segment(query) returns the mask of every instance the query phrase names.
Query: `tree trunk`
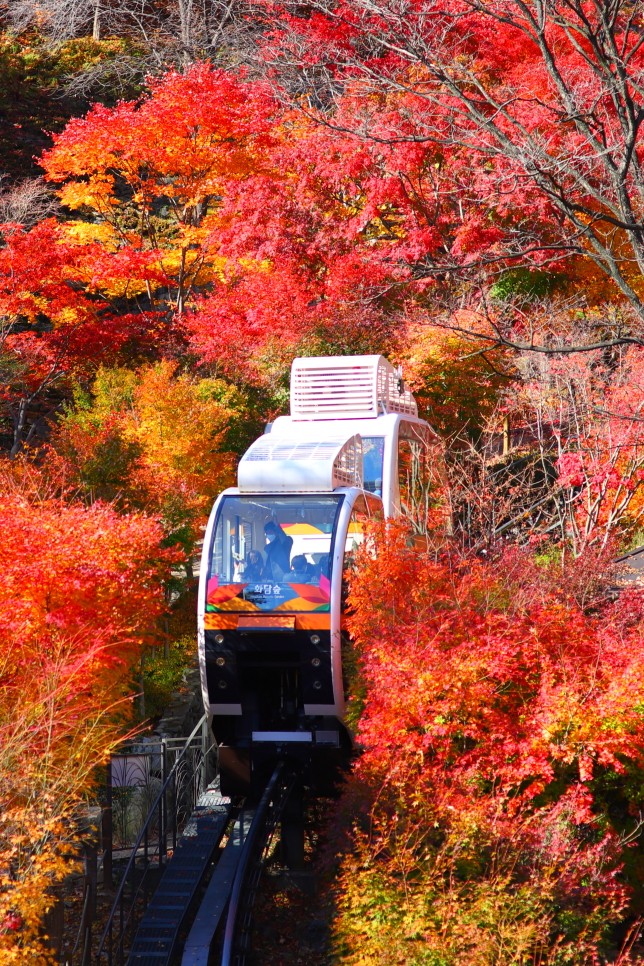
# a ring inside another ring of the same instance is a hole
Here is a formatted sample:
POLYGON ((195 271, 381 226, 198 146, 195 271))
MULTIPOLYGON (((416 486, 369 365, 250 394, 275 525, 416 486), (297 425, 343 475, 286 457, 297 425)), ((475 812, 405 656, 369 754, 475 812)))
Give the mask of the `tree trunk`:
POLYGON ((190 63, 192 52, 192 12, 193 0, 179 0, 179 10, 182 50, 182 58, 185 64, 190 63))

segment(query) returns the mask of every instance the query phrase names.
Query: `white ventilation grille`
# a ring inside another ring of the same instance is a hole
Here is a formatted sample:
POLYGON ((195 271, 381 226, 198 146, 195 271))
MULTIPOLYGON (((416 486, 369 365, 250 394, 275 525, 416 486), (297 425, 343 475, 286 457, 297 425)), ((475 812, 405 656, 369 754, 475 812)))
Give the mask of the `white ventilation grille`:
POLYGON ((383 410, 388 413, 397 413, 418 416, 418 409, 415 400, 411 392, 405 386, 401 371, 396 369, 382 357, 376 357, 380 360, 377 369, 377 396, 383 410))
POLYGON ((291 373, 291 415, 294 420, 321 420, 349 418, 374 418, 385 413, 399 413, 417 416, 417 406, 411 393, 405 388, 400 373, 382 356, 367 356, 300 358, 294 360, 291 373))
POLYGON ((335 486, 343 486, 348 487, 352 486, 363 487, 363 463, 362 440, 358 435, 352 437, 350 441, 344 444, 336 456, 333 469, 335 482, 335 486))
POLYGON ((276 438, 269 434, 255 441, 241 459, 238 468, 238 486, 241 492, 269 493, 296 492, 329 492, 337 487, 362 486, 362 441, 360 436, 308 441, 296 441, 281 437, 276 438))
POLYGON ((327 460, 335 455, 338 445, 337 440, 329 440, 309 442, 300 442, 287 439, 274 440, 269 436, 260 440, 248 450, 244 458, 250 461, 307 460, 327 460))

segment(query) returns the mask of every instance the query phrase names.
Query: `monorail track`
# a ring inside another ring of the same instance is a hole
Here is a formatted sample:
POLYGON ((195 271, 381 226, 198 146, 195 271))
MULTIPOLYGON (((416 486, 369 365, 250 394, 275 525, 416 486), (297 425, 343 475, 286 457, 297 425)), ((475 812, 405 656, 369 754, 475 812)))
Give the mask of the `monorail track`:
POLYGON ((258 802, 227 803, 219 797, 197 810, 175 854, 168 864, 158 887, 140 923, 127 958, 127 966, 227 966, 244 966, 249 948, 253 908, 263 868, 289 800, 298 787, 298 774, 291 764, 279 760, 258 802), (194 913, 196 898, 206 877, 207 866, 216 862, 194 913))

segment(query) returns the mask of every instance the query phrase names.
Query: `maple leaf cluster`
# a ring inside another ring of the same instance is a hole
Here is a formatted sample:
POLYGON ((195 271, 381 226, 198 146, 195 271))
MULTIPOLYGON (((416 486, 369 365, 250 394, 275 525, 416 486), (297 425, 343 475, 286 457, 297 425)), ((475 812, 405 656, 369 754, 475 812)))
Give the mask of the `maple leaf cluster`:
POLYGON ((627 2, 616 3, 609 14, 599 3, 554 3, 545 7, 536 1, 414 0, 403 9, 387 2, 333 2, 314 0, 306 15, 288 4, 261 2, 274 24, 265 56, 287 84, 305 89, 321 121, 383 145, 404 156, 405 150, 422 155, 427 163, 409 183, 428 229, 437 229, 445 243, 439 265, 426 262, 428 272, 476 263, 488 268, 508 258, 524 263, 595 274, 595 268, 641 312, 641 249, 634 211, 640 210, 642 145, 637 116, 642 58, 640 13, 627 2), (343 110, 347 93, 358 103, 357 116, 351 121, 343 110), (449 232, 444 232, 447 213, 452 212, 449 232), (440 204, 449 197, 454 207, 440 204))
POLYGON ((200 528, 219 492, 232 483, 234 433, 248 416, 243 396, 221 380, 196 378, 178 373, 176 364, 167 360, 135 370, 123 368, 100 368, 89 393, 77 399, 77 407, 62 418, 52 435, 47 457, 48 472, 62 477, 68 486, 77 486, 91 499, 113 500, 122 511, 141 510, 161 521, 168 545, 179 543, 190 554, 202 532, 200 528))

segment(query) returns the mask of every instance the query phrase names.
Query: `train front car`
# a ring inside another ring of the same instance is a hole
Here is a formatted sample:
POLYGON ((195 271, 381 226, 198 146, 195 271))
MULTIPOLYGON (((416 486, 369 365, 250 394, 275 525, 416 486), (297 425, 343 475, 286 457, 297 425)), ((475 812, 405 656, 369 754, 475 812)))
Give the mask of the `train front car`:
POLYGON ((345 700, 341 649, 342 581, 347 558, 361 542, 366 518, 383 513, 380 499, 349 483, 359 483, 360 439, 290 444, 286 455, 283 444, 267 436, 257 441, 240 463, 239 489, 226 491, 216 503, 206 535, 200 590, 202 688, 218 744, 222 789, 227 793, 242 792, 250 786, 253 771, 268 769, 277 751, 315 764, 309 779, 334 774, 351 744, 342 721, 345 700))
POLYGON ((342 608, 346 597, 345 574, 370 518, 399 514, 429 437, 429 428, 417 415, 414 403, 395 370, 381 356, 296 360, 291 385, 291 416, 278 418, 271 431, 253 443, 239 463, 237 488, 224 491, 214 506, 205 536, 199 591, 199 645, 202 691, 218 745, 222 792, 229 794, 243 793, 256 782, 258 786, 278 755, 296 756, 308 772, 308 785, 324 793, 352 745, 343 721, 346 683, 343 678, 342 608))

